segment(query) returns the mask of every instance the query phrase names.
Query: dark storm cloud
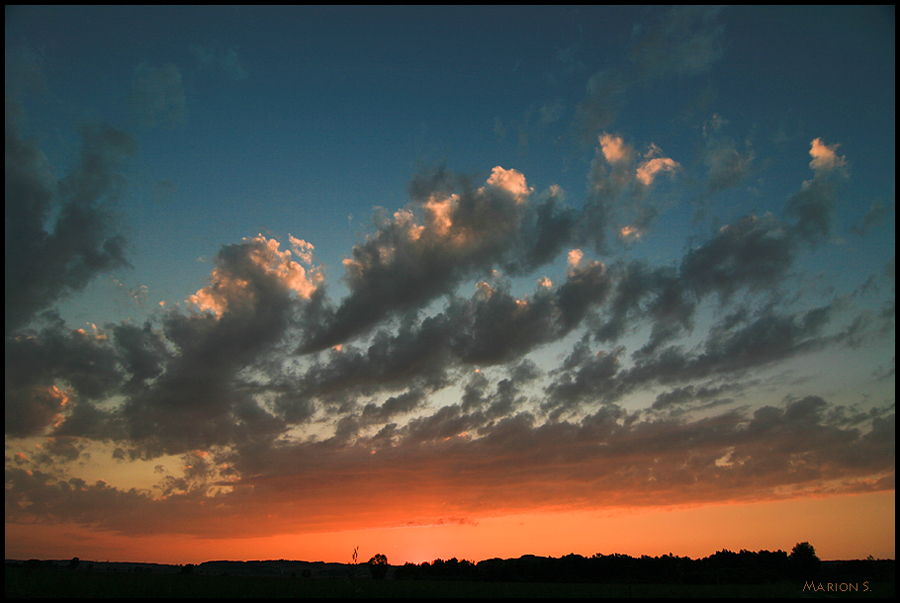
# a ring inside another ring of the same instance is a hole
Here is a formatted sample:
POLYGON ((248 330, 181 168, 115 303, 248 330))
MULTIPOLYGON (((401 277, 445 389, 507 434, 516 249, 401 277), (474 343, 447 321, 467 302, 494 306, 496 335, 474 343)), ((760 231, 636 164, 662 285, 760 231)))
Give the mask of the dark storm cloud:
POLYGON ((124 187, 123 169, 125 160, 135 153, 136 145, 128 135, 107 125, 86 126, 82 130, 82 149, 78 164, 67 177, 58 181, 46 157, 32 141, 21 139, 9 111, 11 101, 7 99, 5 139, 5 239, 6 333, 12 332, 60 299, 84 288, 96 275, 127 266, 125 237, 117 232, 117 221, 113 207, 124 187))

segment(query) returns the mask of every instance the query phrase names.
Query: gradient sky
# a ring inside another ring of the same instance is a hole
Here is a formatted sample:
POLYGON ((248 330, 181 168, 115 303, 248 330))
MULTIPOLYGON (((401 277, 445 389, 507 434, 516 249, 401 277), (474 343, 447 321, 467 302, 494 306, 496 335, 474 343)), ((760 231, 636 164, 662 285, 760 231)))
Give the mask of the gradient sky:
POLYGON ((28 8, 5 9, 6 556, 169 562, 280 558, 347 562, 357 545, 362 559, 383 552, 391 562, 599 553, 706 556, 720 549, 785 550, 809 540, 822 558, 895 557, 895 57, 893 9, 856 7, 776 8, 539 7, 421 8, 28 8))

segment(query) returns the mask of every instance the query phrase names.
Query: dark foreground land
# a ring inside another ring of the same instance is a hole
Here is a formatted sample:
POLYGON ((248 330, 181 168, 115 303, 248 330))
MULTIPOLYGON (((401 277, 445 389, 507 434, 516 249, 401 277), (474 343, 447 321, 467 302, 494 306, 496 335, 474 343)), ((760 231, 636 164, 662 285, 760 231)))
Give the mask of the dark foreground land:
POLYGON ((178 573, 80 571, 59 569, 14 567, 7 564, 5 571, 5 597, 92 597, 96 598, 237 597, 269 598, 292 597, 390 597, 394 598, 441 597, 471 598, 476 597, 517 598, 540 597, 792 597, 892 597, 896 588, 893 582, 828 583, 805 584, 791 581, 747 585, 731 584, 703 585, 675 584, 593 584, 494 582, 451 580, 384 580, 337 578, 307 578, 296 576, 203 575, 178 573))

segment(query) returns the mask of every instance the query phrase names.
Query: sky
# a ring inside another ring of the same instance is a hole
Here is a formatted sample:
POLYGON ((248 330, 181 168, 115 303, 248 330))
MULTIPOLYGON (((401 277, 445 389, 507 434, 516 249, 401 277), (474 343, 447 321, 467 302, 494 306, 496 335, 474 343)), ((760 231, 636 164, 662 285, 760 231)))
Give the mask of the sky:
POLYGON ((822 559, 895 558, 895 58, 893 9, 878 7, 404 7, 380 8, 46 7, 5 8, 5 558, 72 558, 170 563, 276 558, 347 562, 381 553, 392 563, 578 553, 707 556, 719 550, 787 550, 808 540, 822 559))

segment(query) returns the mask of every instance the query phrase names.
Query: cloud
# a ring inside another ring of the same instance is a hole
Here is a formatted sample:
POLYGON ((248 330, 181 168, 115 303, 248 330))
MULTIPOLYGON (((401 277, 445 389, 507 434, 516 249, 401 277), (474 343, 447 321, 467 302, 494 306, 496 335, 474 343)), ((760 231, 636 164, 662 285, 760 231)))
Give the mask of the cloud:
MULTIPOLYGON (((188 500, 215 485, 225 506, 246 502, 248 484, 293 493, 292 480, 307 476, 321 483, 326 474, 281 463, 328 459, 338 473, 378 454, 405 461, 424 445, 427 459, 449 453, 508 472, 508 465, 478 455, 504 450, 529 468, 516 471, 523 481, 499 479, 513 491, 542 483, 547 491, 532 502, 551 505, 567 500, 560 482, 541 477, 528 443, 554 445, 560 454, 579 456, 581 443, 565 450, 566 437, 598 438, 636 470, 647 472, 647 458, 636 454, 633 442, 673 449, 686 428, 669 420, 687 409, 726 407, 742 388, 737 379, 771 364, 853 340, 863 325, 835 333, 828 330, 843 307, 838 301, 802 311, 786 311, 773 303, 756 313, 733 303, 740 291, 760 296, 785 279, 804 240, 796 224, 767 214, 741 216, 685 252, 679 263, 665 266, 619 261, 609 266, 570 246, 589 212, 562 207, 554 189, 537 198, 521 172, 495 167, 481 185, 441 170, 420 173, 410 185, 411 203, 380 221, 374 233, 354 248, 346 264, 350 294, 336 307, 326 300, 324 279, 312 264, 312 244, 289 235, 290 251, 262 234, 221 248, 207 285, 189 298, 193 311, 167 310, 155 325, 110 325, 103 329, 70 331, 57 321, 40 331, 7 340, 7 356, 22 362, 7 386, 7 430, 16 436, 46 434, 66 443, 80 438, 116 441, 124 459, 215 452, 217 465, 196 461, 183 479, 170 476, 158 486, 165 500, 188 500), (531 295, 516 294, 497 269, 523 274, 566 254, 565 279, 541 279, 531 295), (543 378, 527 354, 563 340, 582 326, 588 329, 556 368, 543 378), (698 306, 708 296, 717 296, 725 313, 688 350, 678 345, 680 336, 693 330, 698 306), (666 387, 650 409, 659 416, 625 412, 616 405, 628 395, 666 387), (334 431, 322 441, 284 439, 294 426, 320 424, 334 431), (621 340, 645 328, 645 344, 628 356, 621 340), (433 407, 430 400, 449 391, 460 382, 460 400, 433 407), (304 364, 295 363, 295 342, 305 336, 304 364), (455 291, 467 279, 475 280, 474 292, 466 298, 455 291), (125 399, 117 408, 100 403, 115 391, 125 399), (446 299, 442 308, 426 308, 438 295, 446 299)), ((621 137, 604 134, 599 139, 592 181, 612 188, 640 185, 639 168, 662 154, 653 144, 641 163, 621 137)), ((749 421, 806 421, 821 428, 826 419, 809 400, 780 415, 773 410, 751 419, 729 409, 710 422, 695 420, 693 438, 717 438, 703 429, 728 422, 740 437, 749 421)), ((598 477, 602 492, 639 501, 666 480, 655 474, 629 495, 613 487, 618 470, 604 459, 598 477)), ((710 475, 746 456, 734 442, 717 441, 706 459, 710 475)), ((402 475, 437 488, 426 499, 444 492, 415 460, 402 475)), ((45 476, 27 487, 69 492, 70 487, 45 476)), ((491 497, 497 478, 488 471, 476 477, 484 495, 491 497)), ((132 502, 168 513, 169 506, 136 496, 132 502)), ((594 190, 613 210, 619 192, 604 195, 594 190)), ((98 496, 114 496, 108 486, 87 489, 98 496)), ((842 438, 859 443, 859 433, 843 430, 842 438)), ((585 470, 573 460, 572 472, 585 470)))
POLYGON ((538 123, 541 125, 547 125, 559 121, 565 113, 566 109, 565 103, 561 97, 554 97, 554 98, 542 105, 538 111, 538 123))
POLYGON ((310 243, 292 236, 288 234, 291 248, 296 255, 300 258, 301 262, 308 265, 312 265, 313 261, 313 257, 312 253, 314 250, 314 246, 310 243))
POLYGON ((803 182, 802 189, 791 198, 785 208, 785 214, 797 220, 794 229, 799 237, 810 242, 817 242, 830 235, 832 217, 837 200, 835 193, 835 176, 846 177, 849 169, 846 159, 836 155, 835 150, 839 145, 825 146, 818 137, 811 142, 810 154, 813 158, 809 165, 815 172, 814 179, 803 182))
POLYGON ((81 131, 82 148, 78 162, 69 175, 58 180, 46 157, 32 141, 20 139, 9 110, 12 105, 7 102, 5 184, 6 241, 5 245, 6 333, 23 326, 58 300, 82 289, 97 275, 128 266, 125 236, 120 234, 114 208, 126 185, 123 170, 126 162, 136 151, 136 144, 127 134, 103 124, 86 126, 81 131))
POLYGON ((113 394, 121 384, 123 377, 118 367, 118 359, 104 333, 68 329, 59 317, 54 317, 39 331, 20 332, 7 337, 5 346, 7 375, 5 387, 6 411, 5 429, 8 434, 18 436, 41 435, 64 421, 66 411, 71 411, 78 400, 97 401, 113 394))
POLYGON ((641 420, 619 407, 607 407, 579 422, 537 423, 532 415, 519 413, 490 424, 451 405, 412 421, 392 447, 372 447, 377 437, 356 439, 340 446, 334 441, 295 444, 205 459, 194 455, 186 458, 184 478, 164 479, 167 495, 159 498, 135 490, 125 491, 101 482, 92 485, 76 479, 60 479, 39 470, 9 469, 7 475, 8 521, 90 521, 99 527, 131 535, 163 532, 214 537, 227 525, 229 537, 360 527, 413 521, 425 525, 440 517, 555 509, 583 509, 600 499, 611 505, 664 505, 758 499, 769 496, 858 492, 871 489, 875 480, 893 470, 893 416, 870 418, 867 432, 828 420, 823 399, 811 395, 776 406, 765 406, 749 414, 730 412, 711 418, 677 421, 669 419, 641 420), (230 460, 242 478, 219 480, 216 495, 199 486, 230 460), (326 504, 331 514, 315 512, 326 504))
POLYGON ((651 145, 651 147, 645 155, 644 161, 638 167, 636 173, 637 180, 643 185, 648 187, 652 185, 654 180, 658 174, 663 173, 675 174, 682 168, 680 164, 672 159, 667 157, 661 157, 662 151, 655 145, 651 145))
POLYGON ((574 238, 579 227, 581 212, 577 209, 565 206, 561 200, 564 194, 559 187, 551 186, 541 197, 533 209, 529 206, 520 224, 518 236, 519 242, 518 249, 503 259, 503 268, 510 274, 529 274, 538 268, 552 262, 574 238))
POLYGON ((646 27, 635 26, 626 67, 606 68, 596 72, 588 79, 584 99, 577 105, 574 136, 581 142, 589 142, 598 131, 610 128, 626 103, 629 93, 637 86, 647 86, 676 77, 693 77, 707 73, 725 54, 725 26, 720 20, 721 7, 675 7, 666 12, 658 22, 646 27))
POLYGON ((688 286, 700 294, 717 293, 723 300, 727 300, 740 289, 760 290, 773 288, 786 274, 793 262, 795 251, 795 242, 789 235, 788 229, 771 215, 758 216, 748 215, 731 224, 722 226, 717 234, 697 248, 689 250, 682 260, 680 270, 688 286))
POLYGON ((624 140, 620 137, 611 135, 607 133, 603 133, 599 138, 600 146, 603 155, 607 163, 612 165, 630 161, 634 152, 632 148, 625 145, 624 140))
POLYGON ((891 210, 878 200, 874 200, 863 217, 861 224, 854 224, 849 228, 853 233, 863 237, 872 229, 884 222, 890 214, 891 210))
POLYGON ((630 243, 644 235, 663 208, 662 201, 653 196, 651 189, 661 174, 675 175, 683 170, 681 164, 673 159, 665 156, 658 146, 651 143, 640 162, 635 149, 621 137, 604 132, 598 136, 599 145, 596 150, 589 174, 589 193, 585 203, 579 232, 575 239, 581 244, 591 244, 598 254, 610 255, 607 232, 611 228, 620 242, 630 243))
POLYGON ((643 36, 638 39, 630 58, 638 71, 638 77, 645 79, 655 79, 682 75, 693 76, 707 72, 724 55, 724 26, 719 20, 720 7, 676 7, 668 11, 659 23, 651 25, 643 36))
MULTIPOLYGON (((514 294, 509 281, 496 277, 478 281, 469 297, 450 292, 442 309, 397 306, 373 321, 370 333, 296 364, 290 354, 297 337, 316 324, 324 285, 292 259, 297 252, 309 266, 311 245, 291 236, 292 253, 262 235, 220 249, 208 284, 195 296, 206 311, 168 311, 154 324, 71 331, 56 321, 40 332, 7 341, 7 356, 20 360, 7 387, 8 434, 52 434, 45 456, 21 456, 7 471, 8 521, 85 522, 125 534, 172 533, 214 537, 227 526, 232 537, 404 523, 429 525, 447 517, 471 517, 539 509, 581 509, 596 504, 650 505, 755 500, 778 496, 884 489, 893 470, 893 416, 884 408, 862 418, 812 394, 787 398, 781 406, 734 408, 733 399, 749 390, 753 371, 842 342, 832 327, 843 307, 839 301, 791 312, 772 304, 756 312, 733 304, 687 350, 675 337, 693 328, 697 304, 708 294, 730 301, 740 289, 759 293, 786 274, 798 249, 789 229, 772 217, 744 216, 686 252, 680 264, 658 267, 645 262, 600 263, 580 249, 568 249, 563 284, 540 283, 531 295, 514 294), (116 442, 121 460, 177 455, 183 458, 181 474, 164 474, 151 492, 132 490, 66 476, 64 459, 79 458, 87 440, 116 442), (543 374, 526 355, 565 338, 582 326, 588 329, 554 369, 543 374), (648 343, 629 357, 619 339, 649 325, 648 343), (626 410, 619 403, 636 392, 657 393, 647 410, 626 410), (288 436, 298 425, 323 431, 319 438, 288 436), (119 408, 98 403, 114 391, 125 397, 119 408), (61 471, 41 469, 52 457, 61 471)), ((521 174, 501 172, 481 187, 429 195, 384 221, 370 240, 391 241, 412 259, 438 251, 473 262, 488 237, 471 217, 481 204, 495 203, 512 231, 537 228, 539 217, 528 212, 531 192, 521 174), (469 219, 467 236, 456 236, 463 218, 469 219), (431 200, 446 206, 428 211, 431 200)), ((503 250, 535 242, 505 232, 488 265, 499 265, 503 250)), ((386 266, 400 270, 397 253, 379 256, 386 266)), ((464 278, 447 272, 448 291, 464 278)))
MULTIPOLYGON (((289 416, 295 416, 293 404, 300 403, 299 416, 305 416, 306 402, 312 400, 322 404, 344 405, 362 395, 368 396, 401 390, 435 392, 451 384, 452 371, 469 366, 509 366, 523 359, 529 352, 560 339, 579 326, 592 309, 602 304, 611 286, 607 270, 597 261, 571 269, 565 282, 557 287, 539 285, 533 296, 517 297, 511 294, 507 284, 480 282, 471 298, 452 296, 443 311, 422 318, 417 312, 408 312, 394 329, 380 328, 371 336, 367 349, 348 345, 331 351, 325 360, 316 361, 291 387, 298 394, 280 401, 280 409, 289 416)), ((527 371, 516 373, 525 379, 527 371)))
POLYGON ((301 308, 316 291, 317 272, 308 273, 274 240, 259 236, 221 249, 209 285, 190 298, 203 311, 185 315, 173 309, 163 316, 160 326, 110 325, 109 331, 68 331, 58 319, 38 333, 7 337, 6 351, 17 359, 7 363, 9 369, 21 363, 15 379, 7 380, 7 429, 18 436, 50 432, 57 436, 116 439, 137 455, 178 454, 188 450, 272 437, 284 430, 284 421, 263 408, 255 397, 252 382, 240 377, 241 371, 256 365, 263 371, 282 336, 295 324, 301 308), (99 404, 115 392, 126 396, 122 404, 112 409, 99 404))
POLYGON ((585 266, 572 268, 565 283, 554 290, 540 286, 532 297, 516 298, 503 287, 485 287, 469 301, 458 300, 450 304, 446 313, 454 330, 450 345, 453 352, 463 362, 484 365, 507 363, 523 356, 541 345, 557 341, 579 325, 591 307, 602 304, 611 286, 605 267, 598 261, 585 266))
MULTIPOLYGON (((253 394, 252 382, 240 377, 241 371, 253 366, 266 370, 267 355, 275 351, 281 339, 295 324, 303 306, 309 303, 316 290, 316 278, 291 259, 291 251, 280 251, 278 242, 260 235, 236 245, 224 246, 217 256, 209 285, 189 300, 208 312, 185 315, 172 310, 164 316, 161 335, 165 337, 167 348, 173 345, 179 354, 167 360, 165 373, 134 395, 122 406, 120 419, 129 427, 131 441, 139 448, 179 453, 189 449, 223 445, 255 438, 268 438, 284 430, 284 421, 262 407, 253 394)), ((140 356, 144 365, 153 366, 153 357, 140 356)), ((143 353, 159 348, 151 344, 143 353)))
POLYGON ((809 153, 812 158, 809 167, 818 173, 823 172, 828 172, 846 167, 847 163, 845 157, 836 155, 836 150, 839 144, 829 145, 824 144, 821 138, 816 138, 811 143, 811 148, 809 153))
MULTIPOLYGON (((688 385, 663 392, 658 394, 651 408, 658 411, 668 410, 674 407, 684 407, 692 404, 703 403, 711 398, 715 399, 724 394, 729 394, 740 390, 744 387, 736 384, 724 384, 720 385, 710 385, 700 386, 688 385)), ((731 399, 725 399, 725 402, 731 402, 731 399)), ((715 401, 718 403, 720 399, 715 401)))
POLYGON ((486 272, 509 257, 518 242, 519 227, 528 211, 531 191, 521 173, 499 167, 494 168, 485 185, 475 188, 465 179, 441 171, 418 175, 409 186, 413 202, 380 223, 376 232, 352 249, 352 257, 344 260, 346 281, 351 293, 333 313, 330 323, 312 336, 300 350, 308 352, 329 348, 367 330, 376 323, 394 313, 422 307, 436 297, 448 293, 465 276, 486 272))
POLYGON ((745 148, 742 152, 734 141, 722 132, 729 121, 718 114, 714 114, 710 120, 703 126, 703 135, 705 142, 703 161, 707 171, 707 194, 713 194, 734 187, 745 179, 749 175, 754 163, 755 154, 748 141, 745 142, 745 148))
MULTIPOLYGON (((725 51, 717 9, 676 8, 651 27, 635 29, 628 67, 595 73, 577 110, 593 141, 584 206, 564 204, 573 194, 553 185, 538 193, 522 171, 498 166, 472 177, 436 167, 413 175, 406 205, 377 215, 372 231, 349 251, 343 265, 347 296, 333 301, 310 242, 288 234, 286 244, 260 234, 220 247, 209 277, 183 305, 169 304, 143 324, 127 322, 71 329, 48 308, 99 274, 127 265, 109 205, 122 193, 124 161, 135 151, 131 138, 105 125, 85 129, 83 158, 69 177, 58 179, 38 147, 7 127, 7 333, 6 346, 7 522, 78 522, 128 534, 168 533, 232 537, 390 525, 425 525, 520 511, 736 501, 891 489, 894 469, 893 401, 857 408, 810 381, 795 378, 777 403, 772 392, 788 363, 824 351, 855 348, 893 333, 893 299, 874 304, 870 281, 849 297, 787 290, 803 278, 803 254, 829 236, 849 161, 819 137, 810 142, 812 179, 801 183, 780 212, 736 211, 666 261, 651 253, 636 257, 684 186, 700 183, 699 198, 735 187, 759 166, 751 143, 738 144, 725 134, 726 120, 715 114, 704 126, 695 157, 670 158, 649 138, 638 142, 608 127, 634 86, 709 72, 725 51), (160 472, 152 489, 73 478, 78 463, 107 446, 116 462, 176 458, 181 469, 160 472), (40 449, 23 448, 32 437, 41 437, 40 449)), ((140 65, 133 83, 133 108, 145 125, 172 127, 187 118, 180 70, 140 65)), ((198 62, 237 79, 248 75, 236 49, 194 45, 190 49, 198 62)), ((567 105, 556 98, 536 110, 542 126, 557 122, 567 105)), ((894 377, 889 354, 866 373, 877 387, 894 377)), ((874 203, 859 229, 872 228, 886 213, 874 203)), ((878 277, 893 280, 893 258, 878 277)))
POLYGON ((576 106, 575 135, 576 139, 589 144, 594 138, 598 130, 608 129, 614 122, 621 108, 625 102, 631 81, 630 76, 617 70, 600 70, 590 77, 586 85, 585 98, 576 106))
MULTIPOLYGON (((268 239, 260 235, 251 239, 245 238, 243 245, 224 247, 218 257, 218 265, 211 275, 211 284, 189 297, 187 301, 204 310, 208 310, 221 317, 226 311, 234 313, 243 309, 254 310, 270 292, 259 289, 274 283, 304 299, 309 299, 317 288, 317 283, 321 281, 321 274, 314 270, 310 273, 299 264, 291 259, 291 250, 280 251, 278 240, 268 239)), ((291 237, 291 243, 304 261, 311 260, 312 245, 291 237)))

